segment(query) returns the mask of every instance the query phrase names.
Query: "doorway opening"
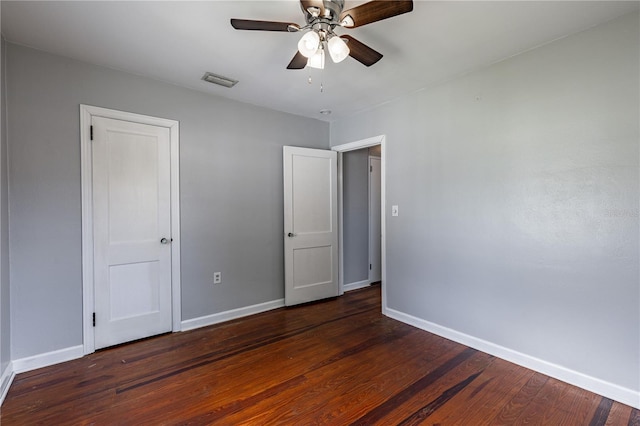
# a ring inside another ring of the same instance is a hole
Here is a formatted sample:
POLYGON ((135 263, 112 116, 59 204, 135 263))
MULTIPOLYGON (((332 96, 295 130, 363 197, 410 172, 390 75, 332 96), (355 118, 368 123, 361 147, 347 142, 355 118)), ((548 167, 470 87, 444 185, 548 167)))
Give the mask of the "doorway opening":
MULTIPOLYGON (((346 202, 345 195, 345 166, 345 153, 379 146, 379 164, 380 212, 379 216, 380 224, 380 279, 382 290, 382 301, 384 307, 386 300, 386 261, 385 238, 385 165, 385 135, 377 136, 331 147, 338 152, 338 199, 339 207, 338 211, 339 231, 339 280, 340 294, 352 289, 372 284, 369 273, 360 283, 356 281, 355 285, 345 280, 345 239, 351 237, 345 234, 345 206, 346 202)), ((367 244, 365 268, 371 263, 371 257, 369 237, 370 231, 367 226, 367 244)), ((367 201, 367 215, 371 201, 368 191, 366 195, 367 201)), ((366 157, 368 166, 369 158, 368 151, 366 157)), ((346 271, 348 279, 350 271, 346 271)))

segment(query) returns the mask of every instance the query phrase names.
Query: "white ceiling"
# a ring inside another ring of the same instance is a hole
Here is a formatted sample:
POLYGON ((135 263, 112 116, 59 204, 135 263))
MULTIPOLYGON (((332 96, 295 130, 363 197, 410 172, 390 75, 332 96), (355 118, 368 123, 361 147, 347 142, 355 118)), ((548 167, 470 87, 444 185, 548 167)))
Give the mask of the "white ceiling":
MULTIPOLYGON (((197 90, 282 111, 329 121, 338 119, 484 66, 572 33, 577 32, 638 9, 639 2, 591 1, 414 1, 413 12, 351 30, 342 30, 385 55, 381 61, 369 68, 350 58, 339 64, 328 63, 325 70, 286 70, 287 65, 295 53, 300 33, 237 31, 230 26, 229 18, 285 21, 305 24, 298 0, 274 1, 202 1, 196 2, 104 1, 43 2, 2 0, 1 4, 2 30, 6 40, 64 56, 145 76, 197 90), (231 90, 204 82, 200 77, 208 71, 240 80, 231 90), (330 109, 333 113, 327 117, 318 113, 322 109, 330 109)), ((346 0, 345 10, 365 2, 346 0)))

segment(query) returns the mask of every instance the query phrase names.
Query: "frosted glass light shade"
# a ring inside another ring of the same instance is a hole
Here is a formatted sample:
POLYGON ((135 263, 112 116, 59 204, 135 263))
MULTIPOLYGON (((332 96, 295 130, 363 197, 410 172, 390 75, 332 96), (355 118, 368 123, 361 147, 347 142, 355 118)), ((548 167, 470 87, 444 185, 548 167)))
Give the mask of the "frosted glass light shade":
POLYGON ((350 50, 345 42, 339 36, 335 36, 328 40, 328 47, 329 53, 334 63, 338 63, 344 60, 349 54, 350 50))
POLYGON ((324 49, 321 48, 317 50, 317 51, 313 56, 308 59, 307 65, 310 67, 320 69, 324 69, 325 59, 325 54, 324 49))
POLYGON ((312 30, 304 34, 298 43, 298 49, 300 53, 304 56, 308 58, 312 57, 317 52, 320 42, 319 34, 312 30))

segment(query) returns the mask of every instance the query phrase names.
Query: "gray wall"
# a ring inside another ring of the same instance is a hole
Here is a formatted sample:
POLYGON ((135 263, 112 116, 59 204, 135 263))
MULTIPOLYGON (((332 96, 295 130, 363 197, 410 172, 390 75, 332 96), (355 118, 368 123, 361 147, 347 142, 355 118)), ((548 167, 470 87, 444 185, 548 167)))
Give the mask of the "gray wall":
MULTIPOLYGON (((5 83, 5 76, 4 67, 6 62, 4 56, 6 51, 4 38, 0 36, 0 375, 1 377, 11 360, 10 321, 10 286, 9 282, 8 207, 8 190, 7 169, 6 164, 7 160, 6 115, 6 93, 4 89, 5 83)), ((4 384, 0 383, 0 392, 4 384)))
POLYGON ((79 103, 180 120, 180 167, 182 286, 182 318, 187 319, 283 298, 283 220, 282 145, 329 148, 329 124, 227 100, 145 78, 44 53, 7 43, 9 175, 12 331, 12 358, 16 359, 82 344, 81 229, 79 103), (223 283, 213 287, 212 278, 214 271, 222 271, 223 283))
POLYGON ((368 267, 369 263, 368 242, 368 148, 343 153, 343 262, 344 284, 348 284, 368 280, 368 267))
POLYGON ((640 390, 639 243, 639 14, 632 14, 403 98, 331 125, 331 142, 335 145, 386 133, 386 205, 399 204, 400 217, 387 216, 387 279, 388 307, 440 325, 636 391, 640 390))

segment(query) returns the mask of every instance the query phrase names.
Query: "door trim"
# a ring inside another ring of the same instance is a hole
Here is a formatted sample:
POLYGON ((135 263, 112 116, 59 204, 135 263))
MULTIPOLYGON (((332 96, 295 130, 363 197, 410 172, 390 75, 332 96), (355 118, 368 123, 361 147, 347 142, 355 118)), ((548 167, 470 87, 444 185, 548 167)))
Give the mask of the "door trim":
POLYGON ((171 246, 171 259, 172 274, 171 278, 172 296, 172 331, 181 331, 181 303, 180 256, 179 149, 179 122, 177 121, 81 104, 80 109, 81 176, 82 210, 82 278, 83 300, 83 349, 85 355, 95 351, 94 329, 92 319, 94 308, 94 281, 93 242, 92 173, 92 148, 90 140, 90 128, 92 116, 102 117, 151 125, 168 128, 170 133, 170 169, 171 213, 171 236, 173 240, 171 246))
POLYGON ((344 252, 343 248, 344 244, 343 225, 343 162, 342 153, 378 145, 381 145, 381 276, 382 298, 382 306, 384 312, 386 305, 386 223, 385 217, 386 193, 386 136, 384 134, 331 147, 331 149, 338 152, 338 201, 339 205, 338 210, 339 238, 339 291, 341 296, 344 292, 344 252))

